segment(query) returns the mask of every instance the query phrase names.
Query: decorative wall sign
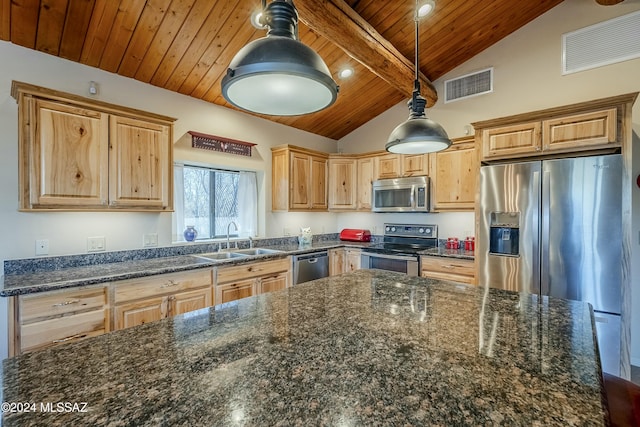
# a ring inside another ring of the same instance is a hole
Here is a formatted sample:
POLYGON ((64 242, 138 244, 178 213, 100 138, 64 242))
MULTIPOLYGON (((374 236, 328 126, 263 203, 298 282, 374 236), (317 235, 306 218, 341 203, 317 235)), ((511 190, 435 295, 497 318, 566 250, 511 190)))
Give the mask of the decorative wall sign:
POLYGON ((239 155, 247 156, 251 156, 251 148, 257 144, 241 141, 231 139, 192 131, 187 131, 192 137, 192 147, 239 155))

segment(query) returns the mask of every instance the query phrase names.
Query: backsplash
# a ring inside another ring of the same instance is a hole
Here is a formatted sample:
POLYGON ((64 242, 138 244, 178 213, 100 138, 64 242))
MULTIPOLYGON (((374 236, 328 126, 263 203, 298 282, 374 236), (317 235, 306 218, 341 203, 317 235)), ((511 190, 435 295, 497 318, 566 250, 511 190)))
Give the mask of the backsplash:
MULTIPOLYGON (((4 275, 35 273, 74 267, 79 267, 128 261, 133 261, 157 258, 213 252, 217 251, 219 247, 223 249, 226 248, 226 242, 200 243, 196 243, 164 247, 107 252, 84 254, 9 260, 4 261, 4 275)), ((297 235, 290 237, 254 239, 254 247, 289 245, 298 245, 297 235)), ((313 242, 325 242, 339 240, 339 233, 328 233, 313 236, 313 242)), ((231 244, 235 247, 236 241, 239 248, 249 248, 249 239, 232 241, 231 244)))

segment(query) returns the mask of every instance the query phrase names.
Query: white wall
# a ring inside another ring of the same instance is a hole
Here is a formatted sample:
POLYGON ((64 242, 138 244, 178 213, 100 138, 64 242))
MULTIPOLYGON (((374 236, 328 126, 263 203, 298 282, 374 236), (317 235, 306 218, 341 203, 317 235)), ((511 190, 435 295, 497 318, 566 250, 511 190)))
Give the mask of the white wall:
MULTIPOLYGON (((271 146, 290 143, 328 152, 336 152, 335 141, 168 91, 143 83, 0 41, 0 56, 2 64, 0 72, 0 260, 30 257, 35 256, 35 239, 49 239, 49 255, 85 253, 88 236, 106 236, 107 251, 141 248, 143 233, 158 233, 160 246, 171 245, 171 213, 123 213, 117 212, 95 213, 18 213, 17 122, 17 104, 10 94, 12 79, 87 97, 88 81, 98 81, 100 92, 97 98, 103 101, 178 118, 174 130, 175 148, 174 159, 233 168, 258 171, 261 214, 259 236, 281 236, 284 221, 270 212, 271 146), (202 132, 257 143, 252 158, 190 148, 187 130, 202 132)), ((335 218, 329 215, 314 216, 314 228, 336 232, 335 218)), ((292 227, 309 222, 306 218, 291 222, 292 227)))
MULTIPOLYGON (((442 101, 427 111, 427 115, 442 125, 452 138, 465 136, 465 126, 473 122, 628 93, 640 91, 640 59, 633 60, 564 76, 561 73, 561 34, 639 10, 640 0, 627 0, 617 6, 600 6, 593 0, 566 0, 561 4, 441 78, 434 83, 439 94, 443 96, 443 82, 448 79, 494 66, 494 93, 446 104, 442 101)), ((340 140, 338 144, 341 152, 354 153, 384 148, 386 137, 394 128, 409 116, 405 101, 392 108, 340 140)), ((633 269, 632 301, 633 311, 631 332, 632 336, 631 354, 632 364, 640 366, 640 189, 634 186, 633 197, 633 225, 632 229, 633 269)), ((640 101, 636 101, 633 111, 634 146, 640 143, 640 101)), ((348 217, 352 223, 372 223, 365 214, 348 217)), ((640 153, 634 152, 634 172, 640 175, 640 153)), ((337 226, 342 227, 344 222, 343 218, 339 218, 337 226)), ((441 226, 440 237, 446 237, 448 232, 443 232, 441 226)), ((424 52, 428 50, 428 43, 423 43, 424 52)), ((463 218, 466 229, 469 219, 463 218)))

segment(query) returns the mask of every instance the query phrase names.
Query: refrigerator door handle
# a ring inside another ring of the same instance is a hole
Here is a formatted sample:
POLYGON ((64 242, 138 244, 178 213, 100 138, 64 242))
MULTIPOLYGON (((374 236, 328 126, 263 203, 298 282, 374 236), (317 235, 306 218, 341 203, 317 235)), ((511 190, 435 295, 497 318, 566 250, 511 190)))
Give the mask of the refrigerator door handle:
POLYGON ((549 171, 543 169, 542 192, 541 215, 542 217, 540 222, 541 230, 539 241, 540 241, 540 283, 541 295, 549 295, 550 293, 549 257, 550 241, 549 237, 550 219, 550 201, 551 175, 549 171))
POLYGON ((532 216, 533 214, 532 223, 533 230, 531 230, 533 235, 533 260, 532 264, 533 274, 533 279, 532 284, 533 288, 529 292, 536 294, 540 294, 540 247, 540 171, 537 170, 533 172, 532 205, 533 203, 532 216))

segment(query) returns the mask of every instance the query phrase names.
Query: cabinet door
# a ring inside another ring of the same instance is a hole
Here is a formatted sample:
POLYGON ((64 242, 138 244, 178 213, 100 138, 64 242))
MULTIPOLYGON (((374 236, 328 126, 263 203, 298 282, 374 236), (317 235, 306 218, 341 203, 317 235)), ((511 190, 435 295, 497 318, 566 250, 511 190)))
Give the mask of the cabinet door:
POLYGON ((281 290, 286 288, 289 286, 288 281, 288 273, 284 272, 273 276, 269 276, 260 278, 257 283, 257 294, 261 294, 281 290))
POLYGON ((347 249, 345 256, 346 263, 345 268, 345 272, 352 272, 361 269, 361 250, 357 249, 347 249))
POLYGON ((333 276, 341 274, 345 272, 345 250, 342 248, 333 249, 329 250, 329 275, 333 276))
POLYGON ((356 206, 356 196, 357 164, 355 159, 329 159, 329 209, 336 210, 353 210, 356 206))
POLYGON ((526 155, 535 154, 541 150, 541 122, 537 121, 527 123, 483 129, 481 133, 482 137, 483 155, 483 159, 494 159, 516 157, 526 155))
POLYGON ((401 156, 397 154, 388 154, 386 155, 379 156, 376 158, 377 164, 377 179, 396 178, 401 176, 401 168, 400 164, 401 156))
POLYGON ((73 342, 103 334, 107 331, 105 310, 94 310, 96 311, 83 312, 78 314, 59 317, 28 324, 21 326, 20 343, 20 351, 23 353, 29 351, 41 349, 52 346, 66 343, 73 342))
POLYGON ((424 176, 429 175, 429 154, 421 154, 417 155, 402 155, 402 176, 424 176))
POLYGON ((475 266, 473 260, 426 256, 421 256, 421 276, 467 284, 475 284, 475 266))
POLYGON ((616 130, 617 124, 617 111, 615 107, 611 109, 585 113, 545 120, 542 122, 543 132, 543 151, 571 151, 600 148, 610 146, 617 143, 617 134, 616 130))
POLYGON ((371 210, 372 196, 372 184, 375 178, 375 162, 373 158, 365 158, 357 160, 357 210, 371 210))
POLYGON ((255 294, 255 285, 256 279, 245 279, 247 280, 242 280, 231 283, 216 285, 216 293, 215 298, 216 304, 221 304, 252 296, 255 294))
POLYGON ((327 183, 327 158, 311 157, 311 179, 308 186, 311 194, 311 209, 320 210, 328 210, 327 183))
POLYGON ((36 207, 72 207, 81 206, 86 207, 106 205, 108 197, 108 114, 40 99, 35 99, 32 103, 30 137, 32 143, 29 154, 31 167, 25 164, 20 167, 30 169, 28 201, 26 194, 22 194, 23 208, 36 207))
POLYGON ((212 292, 211 288, 202 289, 193 291, 177 293, 169 297, 170 309, 170 315, 172 316, 212 306, 212 292))
POLYGON ((473 210, 475 206, 475 198, 477 182, 479 171, 479 164, 474 140, 470 139, 464 142, 454 143, 449 149, 432 155, 432 164, 431 173, 433 194, 432 195, 432 206, 434 210, 473 210))
POLYGON ((117 207, 146 207, 156 209, 171 209, 172 151, 169 126, 152 123, 134 119, 115 116, 111 116, 110 130, 109 183, 110 205, 117 207))
POLYGON ((272 211, 288 211, 289 207, 289 183, 290 181, 288 151, 284 150, 281 150, 272 152, 272 211))
POLYGON ((311 175, 311 158, 309 155, 293 152, 290 157, 291 166, 290 185, 290 209, 307 209, 311 206, 309 194, 309 184, 311 175))
POLYGON ((121 329, 136 326, 155 321, 168 317, 169 305, 169 296, 152 298, 135 302, 119 305, 115 307, 115 315, 116 329, 121 329))

